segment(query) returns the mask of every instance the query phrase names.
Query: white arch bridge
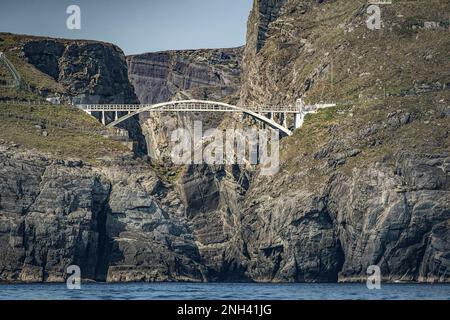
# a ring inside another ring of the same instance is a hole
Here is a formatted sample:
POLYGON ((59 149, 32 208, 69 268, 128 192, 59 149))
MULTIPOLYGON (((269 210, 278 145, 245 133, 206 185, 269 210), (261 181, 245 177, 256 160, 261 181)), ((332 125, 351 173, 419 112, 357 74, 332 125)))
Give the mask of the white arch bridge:
POLYGON ((85 104, 76 106, 89 114, 93 112, 101 112, 101 122, 108 127, 113 127, 126 120, 138 114, 145 112, 238 112, 249 115, 255 119, 275 129, 277 129, 287 135, 291 135, 292 131, 288 128, 287 121, 287 114, 294 114, 294 128, 298 128, 302 125, 304 117, 307 113, 314 112, 321 108, 334 106, 334 104, 313 105, 309 106, 305 105, 299 98, 294 106, 264 106, 256 108, 245 108, 232 105, 221 102, 200 100, 189 100, 173 101, 155 104, 85 104), (112 112, 116 115, 111 123, 106 124, 105 112, 112 112), (278 114, 279 123, 275 121, 275 114, 278 114), (128 112, 124 115, 119 117, 119 112, 128 112))

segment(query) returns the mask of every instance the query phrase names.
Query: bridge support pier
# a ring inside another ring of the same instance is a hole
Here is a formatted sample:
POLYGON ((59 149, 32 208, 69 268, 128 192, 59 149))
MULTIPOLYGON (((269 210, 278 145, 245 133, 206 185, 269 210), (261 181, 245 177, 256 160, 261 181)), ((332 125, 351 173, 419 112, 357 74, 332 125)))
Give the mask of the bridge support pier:
POLYGON ((298 113, 296 114, 295 115, 294 124, 294 128, 296 129, 302 126, 304 119, 304 114, 302 113, 298 113))
POLYGON ((100 113, 102 114, 101 116, 102 120, 101 118, 102 121, 102 124, 105 125, 106 125, 106 123, 105 112, 103 111, 100 113))
POLYGON ((302 99, 297 99, 296 104, 296 106, 299 112, 295 114, 294 124, 294 128, 296 129, 302 126, 304 119, 305 114, 304 111, 304 106, 305 106, 302 99))
POLYGON ((115 121, 119 120, 118 119, 118 111, 115 111, 115 121))
POLYGON ((284 113, 280 113, 279 115, 281 123, 283 127, 287 128, 287 115, 284 113))

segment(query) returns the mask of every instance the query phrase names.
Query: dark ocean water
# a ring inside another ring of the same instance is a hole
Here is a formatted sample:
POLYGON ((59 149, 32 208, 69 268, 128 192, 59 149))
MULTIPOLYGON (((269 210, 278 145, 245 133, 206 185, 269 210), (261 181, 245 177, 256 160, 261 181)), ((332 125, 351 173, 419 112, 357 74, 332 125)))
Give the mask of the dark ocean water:
POLYGON ((127 299, 164 300, 178 299, 185 300, 203 300, 224 299, 231 300, 235 299, 244 300, 259 299, 268 300, 323 300, 374 299, 378 300, 383 299, 393 300, 400 299, 423 299, 450 300, 450 284, 383 284, 380 290, 369 290, 365 284, 274 284, 232 283, 203 283, 199 284, 187 283, 134 283, 120 284, 91 283, 82 285, 80 290, 68 290, 65 284, 0 284, 0 299, 19 299, 34 300, 38 299, 51 300, 80 299, 96 299, 104 300, 127 299))

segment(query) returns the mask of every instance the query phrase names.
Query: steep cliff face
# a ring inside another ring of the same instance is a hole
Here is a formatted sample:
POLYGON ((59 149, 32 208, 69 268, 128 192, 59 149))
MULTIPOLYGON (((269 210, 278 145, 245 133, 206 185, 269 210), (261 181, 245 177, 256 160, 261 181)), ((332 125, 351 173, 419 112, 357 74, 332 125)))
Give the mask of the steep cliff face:
POLYGON ((136 281, 205 281, 209 279, 208 269, 204 265, 192 232, 183 214, 183 205, 174 192, 166 183, 162 182, 148 165, 132 162, 128 165, 118 162, 102 168, 102 173, 112 182, 112 190, 109 196, 109 207, 105 227, 107 243, 106 251, 107 281, 117 282, 136 281))
MULTIPOLYGON (((175 100, 185 100, 194 99, 220 101, 231 103, 236 103, 239 96, 241 69, 241 63, 243 47, 239 48, 167 51, 135 55, 127 57, 129 78, 141 103, 157 103, 175 100)), ((194 114, 153 113, 140 115, 140 122, 146 139, 148 154, 156 162, 166 162, 170 154, 169 144, 171 132, 177 128, 187 128, 192 127, 193 121, 202 121, 205 129, 216 127, 223 119, 223 114, 212 113, 208 114, 204 113, 194 114)))
POLYGON ((438 3, 428 6, 426 10, 419 9, 425 2, 386 5, 381 8, 381 17, 383 24, 381 30, 370 30, 365 21, 371 16, 366 13, 368 5, 365 1, 288 1, 256 1, 249 19, 248 42, 244 53, 241 98, 241 103, 246 105, 254 103, 290 103, 301 97, 308 103, 317 103, 327 101, 347 103, 359 99, 363 100, 396 96, 414 95, 420 93, 438 91, 448 88, 448 76, 441 71, 442 66, 448 66, 444 53, 449 48, 445 36, 448 32, 448 19, 443 12, 448 9, 444 3, 438 3))
POLYGON ((345 255, 345 262, 340 273, 340 278, 344 280, 364 280, 367 265, 378 264, 381 268, 385 280, 420 281, 449 281, 448 272, 448 258, 450 246, 449 231, 449 208, 450 204, 449 189, 449 154, 419 154, 399 156, 393 170, 382 163, 371 168, 365 167, 355 169, 351 177, 339 176, 331 183, 329 207, 333 219, 337 226, 338 233, 345 255))
POLYGON ((207 270, 202 264, 197 246, 185 220, 181 217, 171 216, 159 205, 158 194, 165 191, 163 185, 146 164, 130 160, 121 160, 102 166, 100 170, 78 160, 58 160, 43 154, 29 152, 3 141, 0 147, 2 175, 0 205, 0 252, 3 257, 0 262, 0 281, 46 282, 61 282, 67 277, 66 266, 73 264, 80 266, 83 278, 104 281, 153 281, 176 280, 204 281, 209 278, 207 270))
POLYGON ((116 46, 105 43, 90 41, 76 41, 45 39, 32 39, 23 41, 22 50, 25 59, 39 70, 51 77, 65 88, 65 93, 76 103, 136 103, 137 99, 132 86, 128 79, 126 62, 123 52, 116 46))
MULTIPOLYGON (((259 56, 258 54, 264 46, 269 35, 269 27, 272 22, 276 21, 281 14, 281 10, 286 1, 284 0, 255 0, 247 24, 247 39, 243 57, 243 65, 242 76, 245 81, 241 84, 243 84, 241 92, 241 102, 246 103, 263 102, 261 101, 252 101, 253 96, 249 96, 250 94, 249 90, 247 89, 250 84, 246 83, 245 82, 251 79, 253 80, 258 78, 257 74, 258 70, 257 59, 259 56)), ((267 95, 271 92, 259 92, 254 96, 260 96, 262 100, 267 99, 267 95)))
POLYGON ((382 7, 383 30, 371 30, 365 26, 367 3, 363 1, 287 1, 256 1, 249 20, 248 41, 244 56, 241 101, 245 105, 264 103, 289 103, 301 97, 308 103, 337 102, 338 106, 308 117, 304 126, 282 142, 280 173, 269 179, 255 175, 246 197, 241 218, 240 242, 246 245, 239 250, 249 254, 242 262, 242 253, 236 260, 241 262, 250 278, 265 281, 352 281, 365 279, 368 265, 380 265, 384 280, 427 281, 449 281, 449 244, 450 198, 448 162, 449 158, 449 107, 448 78, 441 67, 450 65, 444 54, 449 49, 448 32, 442 12, 449 9, 448 5, 427 3, 427 9, 420 3, 389 5, 382 7), (425 28, 425 21, 436 21, 436 28, 425 28))
MULTIPOLYGON (((65 268, 71 264, 81 265, 83 278, 111 281, 205 281, 233 279, 240 279, 239 274, 227 271, 237 267, 228 265, 226 254, 236 230, 234 217, 237 209, 236 203, 241 199, 248 185, 247 173, 237 168, 227 172, 224 168, 216 168, 192 166, 178 168, 169 166, 158 168, 139 161, 117 160, 92 167, 86 163, 77 163, 76 170, 65 161, 39 154, 36 159, 21 148, 7 146, 2 154, 7 158, 17 153, 23 155, 14 162, 16 166, 6 168, 4 179, 14 185, 31 171, 38 180, 55 163, 60 164, 53 175, 48 177, 48 184, 53 180, 62 182, 60 188, 77 199, 95 193, 97 189, 103 190, 100 210, 87 200, 80 208, 78 202, 55 202, 51 208, 63 213, 53 220, 45 220, 51 225, 54 236, 62 239, 55 244, 47 232, 38 238, 31 236, 26 241, 10 247, 8 240, 18 231, 9 225, 22 225, 22 218, 28 220, 32 228, 44 229, 44 225, 39 225, 39 220, 32 220, 35 211, 20 210, 25 216, 0 211, 0 216, 8 220, 7 226, 2 231, 2 249, 12 257, 3 264, 2 276, 4 281, 61 281, 66 277, 65 268), (64 237, 69 224, 77 224, 87 226, 83 232, 89 235, 89 253, 70 249, 78 244, 79 238, 68 240, 64 237), (78 215, 66 223, 66 214, 83 211, 85 216, 78 215), (46 255, 50 249, 57 252, 47 264, 46 255), (21 165, 25 157, 29 157, 33 168, 21 165), (89 181, 101 181, 100 185, 85 183, 84 178, 89 181), (79 181, 76 174, 83 178, 79 181), (79 191, 77 185, 83 186, 79 191), (162 181, 154 172, 161 176, 162 181)), ((65 85, 68 89, 80 86, 77 92, 81 102, 104 102, 117 98, 102 94, 102 87, 92 80, 98 74, 90 74, 87 70, 108 68, 102 65, 103 59, 86 61, 84 51, 79 51, 64 58, 57 58, 66 51, 58 41, 33 39, 26 47, 29 63, 52 81, 65 85), (71 63, 84 72, 65 76, 62 70, 70 69, 71 63)), ((173 92, 175 96, 189 93, 189 97, 203 98, 206 91, 209 98, 218 100, 231 96, 235 99, 239 81, 239 49, 189 52, 181 70, 169 70, 184 78, 187 90, 173 92)), ((193 120, 202 120, 206 130, 207 126, 218 126, 223 120, 221 115, 167 115, 163 116, 155 115, 150 119, 141 117, 150 153, 164 165, 171 122, 175 129, 180 126, 191 128, 193 120)), ((44 186, 40 184, 28 186, 35 196, 43 194, 43 202, 50 202, 52 197, 56 197, 57 190, 41 191, 44 186)), ((15 194, 19 198, 24 197, 19 190, 13 189, 7 199, 6 194, 0 202, 5 202, 15 194)), ((182 62, 178 62, 169 68, 181 68, 182 62)), ((31 137, 39 142, 43 137, 31 137)), ((10 187, 5 183, 5 191, 10 187)))
POLYGON ((66 277, 65 268, 71 264, 79 265, 86 278, 97 279, 101 260, 99 246, 101 235, 99 227, 110 190, 110 185, 88 169, 79 161, 52 160, 42 156, 33 156, 30 152, 20 150, 9 144, 3 142, 0 146, 1 168, 2 174, 0 203, 1 215, 0 250, 2 258, 0 262, 0 277, 1 281, 48 282, 63 281, 66 277))
MULTIPOLYGON (((280 168, 290 172, 272 179, 256 178, 247 194, 241 229, 242 242, 247 244, 246 251, 250 253, 247 272, 252 279, 267 281, 363 281, 366 277, 367 267, 375 264, 380 265, 384 281, 448 281, 448 261, 449 243, 448 239, 449 195, 448 153, 415 154, 396 154, 388 159, 381 158, 354 166, 344 164, 338 169, 328 168, 330 159, 314 161, 315 168, 296 161, 306 162, 305 157, 300 156, 294 161, 298 171, 289 171, 289 163, 280 168), (317 168, 326 172, 317 177, 317 168)), ((349 156, 345 162, 358 161, 356 157, 349 156)))
POLYGON ((248 171, 238 166, 221 166, 191 165, 184 169, 175 183, 181 201, 184 205, 186 218, 198 246, 203 263, 209 270, 208 281, 236 281, 251 280, 244 273, 244 269, 241 261, 234 258, 241 256, 236 247, 239 243, 238 232, 240 222, 238 218, 241 211, 241 204, 244 200, 248 188, 251 175, 248 171))
MULTIPOLYGON (((201 263, 207 271, 204 279, 210 281, 243 280, 247 279, 240 264, 230 259, 236 239, 237 222, 236 218, 248 186, 249 172, 239 167, 229 168, 201 165, 173 166, 171 156, 171 135, 174 130, 182 128, 192 132, 194 121, 201 121, 203 129, 223 127, 224 120, 231 122, 230 116, 218 113, 203 113, 193 114, 189 113, 173 114, 144 114, 140 119, 146 139, 150 158, 161 165, 160 171, 171 176, 172 181, 167 187, 170 192, 165 197, 175 204, 173 208, 169 205, 167 209, 171 217, 182 217, 192 233, 201 263)), ((241 63, 243 48, 227 49, 174 51, 151 53, 127 57, 130 77, 141 103, 154 103, 184 99, 196 99, 222 101, 236 104, 239 96, 241 69, 241 63)))
POLYGON ((62 282, 67 277, 66 267, 73 264, 80 266, 83 279, 113 282, 144 281, 206 281, 240 279, 240 274, 234 272, 234 266, 228 266, 226 253, 237 225, 233 218, 235 207, 228 205, 236 201, 245 191, 245 178, 237 167, 233 172, 227 172, 222 168, 215 169, 193 167, 180 174, 180 184, 161 180, 150 165, 141 160, 134 160, 130 157, 105 160, 101 165, 94 167, 80 160, 61 160, 42 153, 28 151, 8 142, 0 141, 1 180, 0 185, 0 253, 3 258, 0 262, 0 281, 17 282, 62 282), (218 201, 220 193, 226 201, 218 201))
POLYGON ((134 86, 139 99, 143 103, 155 103, 169 101, 173 99, 203 99, 220 100, 237 93, 240 83, 240 67, 243 49, 243 48, 171 51, 141 54, 127 57, 130 79, 134 86))

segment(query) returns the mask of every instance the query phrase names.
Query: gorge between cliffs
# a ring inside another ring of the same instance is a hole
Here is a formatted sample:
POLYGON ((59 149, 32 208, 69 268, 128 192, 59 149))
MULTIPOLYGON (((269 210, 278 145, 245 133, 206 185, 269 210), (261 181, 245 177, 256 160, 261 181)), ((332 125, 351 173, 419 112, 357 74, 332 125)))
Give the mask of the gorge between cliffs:
POLYGON ((421 10, 416 2, 388 6, 383 38, 365 26, 366 1, 353 0, 315 1, 279 0, 255 0, 249 17, 246 45, 236 48, 166 51, 126 56, 118 46, 97 41, 57 39, 0 33, 0 50, 6 53, 27 83, 26 92, 1 91, 1 112, 0 148, 0 282, 65 282, 68 265, 79 265, 84 280, 115 282, 193 281, 198 282, 365 282, 369 265, 379 265, 383 282, 450 282, 450 95, 448 18, 450 4, 436 2, 421 10), (205 113, 143 113, 124 122, 120 128, 128 132, 128 140, 119 142, 107 136, 91 138, 90 131, 100 130, 99 123, 79 110, 60 114, 56 110, 73 110, 68 101, 84 104, 97 103, 151 104, 174 100, 211 100, 245 106, 290 104, 300 97, 310 103, 334 102, 336 106, 307 116, 302 127, 280 140, 280 169, 274 176, 261 175, 258 165, 171 165, 171 132, 177 128, 191 128, 195 120, 207 128, 256 128, 262 125, 241 114, 205 113), (64 105, 47 109, 45 126, 34 121, 43 116, 38 106, 15 107, 12 101, 36 99, 59 95, 64 105), (443 28, 427 29, 424 22, 434 21, 443 28), (62 116, 72 121, 52 127, 62 116), (24 137, 9 132, 20 125, 24 137))

